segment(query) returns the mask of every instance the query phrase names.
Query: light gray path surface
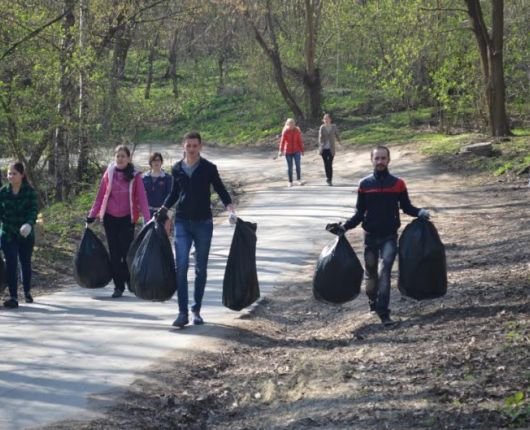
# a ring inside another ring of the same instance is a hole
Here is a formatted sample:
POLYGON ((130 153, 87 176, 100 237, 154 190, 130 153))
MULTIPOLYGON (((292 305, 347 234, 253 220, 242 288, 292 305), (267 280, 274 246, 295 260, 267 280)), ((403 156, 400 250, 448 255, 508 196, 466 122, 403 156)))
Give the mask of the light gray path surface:
MULTIPOLYGON (((221 291, 224 269, 234 228, 223 218, 215 228, 209 264, 208 281, 203 310, 206 326, 174 330, 170 327, 177 310, 176 298, 164 303, 145 302, 137 299, 129 293, 119 300, 111 300, 112 285, 100 290, 88 290, 76 287, 50 295, 37 297, 34 304, 21 306, 17 311, 0 310, 0 429, 9 430, 30 428, 63 419, 89 417, 94 415, 93 406, 98 397, 127 386, 132 382, 136 374, 172 350, 192 348, 199 342, 208 341, 200 334, 208 332, 208 323, 229 323, 240 314, 221 307, 221 291)), ((354 197, 354 186, 360 177, 358 171, 336 178, 334 188, 324 185, 322 162, 315 153, 304 158, 302 163, 306 185, 286 188, 285 160, 273 160, 269 154, 226 154, 211 150, 204 155, 217 164, 223 177, 238 178, 245 186, 246 194, 237 214, 243 219, 258 223, 257 264, 262 296, 271 292, 274 287, 286 282, 295 282, 297 274, 305 266, 313 266, 319 250, 333 238, 323 228, 327 222, 351 216, 354 197)), ((148 151, 162 148, 169 166, 180 151, 179 147, 169 153, 168 148, 140 147, 136 152, 135 161, 146 160, 148 151)), ((368 163, 363 163, 362 171, 366 172, 368 163)))

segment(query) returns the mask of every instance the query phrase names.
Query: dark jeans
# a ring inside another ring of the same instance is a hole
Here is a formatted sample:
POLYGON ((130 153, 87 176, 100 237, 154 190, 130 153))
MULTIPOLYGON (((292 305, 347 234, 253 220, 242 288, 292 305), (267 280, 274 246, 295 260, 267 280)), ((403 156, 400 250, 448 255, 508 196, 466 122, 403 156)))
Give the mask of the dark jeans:
POLYGON ((8 286, 11 298, 17 300, 18 294, 18 262, 20 261, 22 276, 23 289, 25 294, 29 294, 31 287, 31 277, 32 273, 31 266, 31 259, 34 246, 34 236, 32 235, 27 238, 17 237, 10 240, 3 238, 1 240, 1 247, 4 253, 6 264, 8 286))
POLYGON ((116 290, 123 292, 125 289, 125 284, 130 282, 130 276, 126 261, 127 252, 134 238, 134 225, 131 221, 130 215, 123 217, 115 217, 109 214, 105 214, 103 222, 109 249, 111 264, 112 276, 116 290))
POLYGON ((300 151, 292 154, 285 154, 285 158, 287 163, 288 175, 289 182, 293 182, 293 171, 292 167, 293 161, 294 160, 296 171, 297 180, 301 180, 301 155, 300 151))
POLYGON ((390 288, 391 274, 392 266, 396 256, 397 250, 397 235, 393 235, 382 238, 375 238, 365 232, 365 249, 364 253, 365 263, 365 279, 366 291, 371 305, 375 305, 375 310, 380 317, 387 316, 389 312, 390 288))
POLYGON ((334 157, 329 149, 323 149, 321 154, 324 164, 324 165, 326 177, 330 182, 332 180, 333 172, 333 168, 332 166, 334 157))
POLYGON ((207 279, 207 270, 208 260, 213 230, 213 223, 212 219, 202 220, 191 220, 175 219, 175 240, 177 283, 177 291, 179 308, 179 312, 188 314, 188 280, 189 256, 192 243, 195 245, 195 274, 194 303, 191 310, 195 312, 200 312, 207 279))

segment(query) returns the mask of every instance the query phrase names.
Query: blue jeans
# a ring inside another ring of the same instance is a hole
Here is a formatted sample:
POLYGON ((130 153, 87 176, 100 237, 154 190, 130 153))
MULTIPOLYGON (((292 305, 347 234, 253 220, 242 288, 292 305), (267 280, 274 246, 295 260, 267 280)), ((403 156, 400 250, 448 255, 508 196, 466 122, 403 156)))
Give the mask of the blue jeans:
POLYGON ((16 300, 18 299, 18 262, 20 261, 22 276, 23 289, 25 294, 29 294, 31 287, 31 277, 32 273, 31 266, 31 259, 34 246, 34 236, 32 235, 27 238, 23 238, 19 237, 8 240, 2 238, 1 243, 1 247, 4 253, 6 263, 8 288, 9 288, 10 297, 16 300))
POLYGON ((292 167, 293 161, 294 159, 295 164, 297 179, 298 180, 302 179, 301 178, 301 155, 300 151, 292 154, 285 154, 285 158, 287 163, 287 167, 288 175, 289 182, 293 182, 293 171, 292 167))
POLYGON ((191 220, 175 219, 175 241, 176 261, 177 283, 177 292, 179 307, 179 312, 188 314, 188 281, 187 277, 189 265, 189 256, 192 243, 195 245, 195 276, 194 303, 192 307, 192 311, 196 312, 200 311, 205 289, 207 278, 207 267, 210 248, 213 231, 213 223, 212 219, 202 220, 191 220))
POLYGON ((365 234, 365 249, 364 253, 365 263, 365 280, 366 290, 371 306, 375 305, 375 309, 379 317, 388 316, 390 312, 389 309, 391 278, 391 274, 392 266, 396 256, 397 250, 397 235, 393 235, 383 238, 372 238, 369 234, 365 234))

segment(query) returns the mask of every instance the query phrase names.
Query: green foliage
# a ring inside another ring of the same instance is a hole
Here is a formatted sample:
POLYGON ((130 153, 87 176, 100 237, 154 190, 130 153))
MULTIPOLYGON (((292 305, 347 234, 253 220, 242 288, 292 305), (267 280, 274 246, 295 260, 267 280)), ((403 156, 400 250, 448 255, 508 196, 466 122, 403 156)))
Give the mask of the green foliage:
POLYGON ((434 133, 430 137, 421 148, 421 152, 427 155, 436 156, 444 156, 457 154, 462 146, 470 143, 477 139, 477 135, 469 133, 459 135, 451 136, 439 133, 434 133))
POLYGON ((523 391, 517 391, 505 399, 501 408, 502 415, 506 418, 507 422, 510 427, 520 427, 526 423, 530 423, 530 403, 528 399, 528 394, 523 391))
POLYGON ((55 241, 49 243, 63 244, 71 241, 71 236, 79 237, 84 228, 84 221, 90 209, 95 198, 96 191, 96 186, 88 192, 81 193, 69 202, 57 202, 46 207, 40 214, 40 227, 41 231, 45 236, 50 235, 54 237, 55 241))
POLYGON ((341 134, 344 143, 355 145, 369 145, 397 143, 403 143, 415 141, 422 141, 428 139, 431 135, 435 134, 434 130, 422 130, 410 124, 417 121, 421 122, 428 120, 431 115, 430 109, 423 109, 412 112, 401 112, 365 118, 365 123, 360 125, 355 125, 355 119, 346 118, 346 122, 345 127, 341 126, 342 131, 341 134), (352 127, 347 127, 349 121, 352 123, 352 127))

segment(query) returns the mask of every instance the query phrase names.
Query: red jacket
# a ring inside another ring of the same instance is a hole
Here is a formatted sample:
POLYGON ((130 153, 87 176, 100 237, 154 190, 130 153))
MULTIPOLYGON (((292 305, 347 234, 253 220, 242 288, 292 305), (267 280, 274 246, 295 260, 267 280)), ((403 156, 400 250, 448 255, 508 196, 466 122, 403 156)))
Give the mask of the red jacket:
POLYGON ((279 151, 283 154, 293 154, 299 152, 303 154, 304 152, 304 147, 301 136, 301 132, 299 128, 295 127, 294 129, 287 129, 282 132, 282 134, 279 147, 279 151))

